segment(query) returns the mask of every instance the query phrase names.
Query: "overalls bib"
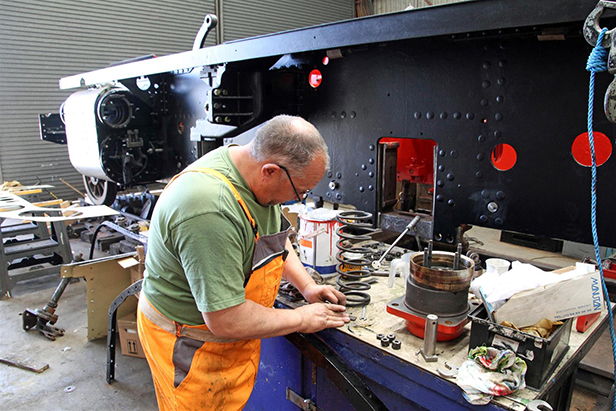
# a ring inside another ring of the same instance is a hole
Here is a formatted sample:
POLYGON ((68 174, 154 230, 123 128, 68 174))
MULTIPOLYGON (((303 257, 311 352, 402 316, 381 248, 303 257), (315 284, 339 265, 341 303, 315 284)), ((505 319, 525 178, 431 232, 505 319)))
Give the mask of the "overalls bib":
MULTIPOLYGON (((180 324, 167 318, 152 306, 142 293, 139 300, 138 319, 138 331, 144 351, 152 373, 159 409, 164 410, 240 410, 245 406, 254 386, 260 358, 260 340, 233 340, 217 337, 204 325, 192 326, 180 324)), ((188 172, 202 172, 214 176, 229 186, 253 228, 255 243, 251 273, 245 285, 245 298, 269 308, 273 306, 280 283, 287 252, 285 247, 290 224, 282 215, 282 232, 260 237, 256 224, 240 194, 229 180, 217 171, 205 168, 193 168, 176 175, 169 184, 182 174, 188 172)))

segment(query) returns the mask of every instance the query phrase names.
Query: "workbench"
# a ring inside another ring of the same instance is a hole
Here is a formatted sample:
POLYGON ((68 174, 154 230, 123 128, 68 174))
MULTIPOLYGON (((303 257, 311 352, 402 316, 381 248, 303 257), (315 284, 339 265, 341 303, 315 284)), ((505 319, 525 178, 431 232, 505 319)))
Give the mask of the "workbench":
MULTIPOLYGON (((366 320, 361 320, 362 308, 356 307, 346 310, 357 319, 342 328, 321 331, 313 336, 327 345, 347 369, 354 371, 378 398, 391 410, 427 409, 434 410, 477 409, 463 398, 462 391, 456 384, 454 378, 444 378, 438 375, 437 366, 446 362, 459 367, 467 357, 471 323, 466 325, 464 333, 453 341, 436 343, 438 362, 426 363, 419 352, 423 345, 423 340, 410 334, 403 319, 385 312, 387 303, 405 293, 403 280, 397 277, 393 288, 387 288, 387 277, 375 277, 379 279, 369 291, 372 299, 366 310, 366 320), (375 335, 392 333, 403 343, 400 351, 382 347, 375 335)), ((302 347, 293 336, 263 340, 261 362, 254 391, 245 409, 250 410, 272 409, 281 410, 296 410, 299 403, 307 410, 339 411, 358 409, 357 404, 361 402, 362 391, 348 393, 348 398, 344 396, 331 380, 338 384, 341 377, 333 369, 331 362, 314 360, 309 342, 302 347), (287 398, 295 399, 295 404, 287 398)), ((599 319, 583 334, 572 329, 568 352, 539 392, 528 388, 506 397, 495 397, 492 402, 480 409, 507 410, 525 410, 525 404, 534 399, 547 400, 556 409, 568 410, 578 364, 597 340, 607 325, 607 314, 605 310, 599 319)), ((282 309, 296 305, 280 295, 276 307, 282 309)), ((334 285, 333 278, 326 281, 334 285)))

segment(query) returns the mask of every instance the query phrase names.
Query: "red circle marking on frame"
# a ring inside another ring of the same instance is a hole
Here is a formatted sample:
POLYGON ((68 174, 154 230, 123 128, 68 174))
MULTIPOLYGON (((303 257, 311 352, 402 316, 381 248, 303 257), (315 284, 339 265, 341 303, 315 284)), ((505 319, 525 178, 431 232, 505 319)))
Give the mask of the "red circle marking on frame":
MULTIPOLYGON (((592 166, 592 161, 590 151, 590 145, 588 139, 588 133, 584 132, 576 137, 571 147, 571 153, 578 164, 588 167, 592 166)), ((610 158, 612 151, 612 144, 609 138, 605 134, 595 131, 593 131, 596 160, 597 166, 601 166, 603 164, 610 158)))
POLYGON ((517 160, 517 152, 511 145, 507 144, 498 144, 494 149, 491 154, 491 160, 492 164, 497 170, 502 171, 507 171, 514 167, 517 160))

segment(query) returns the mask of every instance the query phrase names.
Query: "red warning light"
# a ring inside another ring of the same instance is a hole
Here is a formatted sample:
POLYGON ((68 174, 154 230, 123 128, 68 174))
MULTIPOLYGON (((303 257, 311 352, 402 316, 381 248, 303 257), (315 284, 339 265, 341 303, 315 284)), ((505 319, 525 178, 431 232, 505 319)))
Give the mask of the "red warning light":
POLYGON ((330 57, 327 56, 323 57, 322 62, 323 65, 328 65, 329 63, 329 58, 330 57))
POLYGON ((320 71, 316 69, 315 69, 310 72, 309 77, 309 83, 311 87, 315 88, 319 87, 322 81, 322 75, 320 71))

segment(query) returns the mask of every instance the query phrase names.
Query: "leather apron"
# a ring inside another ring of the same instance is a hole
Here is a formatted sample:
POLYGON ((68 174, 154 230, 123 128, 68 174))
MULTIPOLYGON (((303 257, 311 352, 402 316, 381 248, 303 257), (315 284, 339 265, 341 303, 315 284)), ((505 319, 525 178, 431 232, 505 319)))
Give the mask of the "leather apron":
MULTIPOLYGON (((205 325, 194 326, 184 325, 167 318, 152 306, 142 293, 140 298, 138 312, 138 331, 143 348, 152 373, 159 409, 164 410, 241 410, 250 397, 256 378, 260 356, 260 340, 231 340, 215 336, 205 325)), ((259 236, 256 224, 240 194, 229 180, 217 171, 205 168, 193 168, 176 175, 169 184, 182 174, 188 172, 203 172, 218 178, 230 188, 253 228, 255 243, 251 272, 245 284, 245 298, 269 308, 273 306, 281 281, 284 263, 287 256, 286 244, 290 224, 282 214, 282 230, 278 233, 265 236, 259 236)))

